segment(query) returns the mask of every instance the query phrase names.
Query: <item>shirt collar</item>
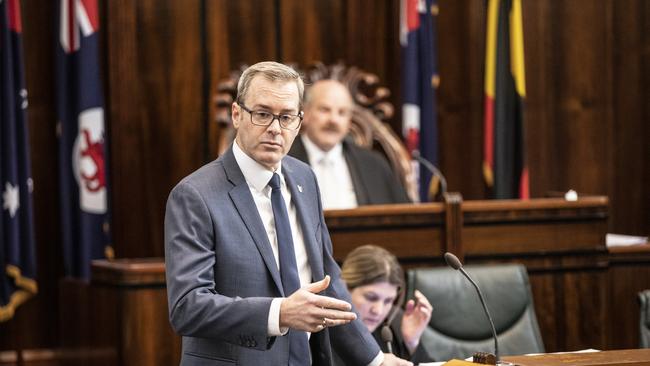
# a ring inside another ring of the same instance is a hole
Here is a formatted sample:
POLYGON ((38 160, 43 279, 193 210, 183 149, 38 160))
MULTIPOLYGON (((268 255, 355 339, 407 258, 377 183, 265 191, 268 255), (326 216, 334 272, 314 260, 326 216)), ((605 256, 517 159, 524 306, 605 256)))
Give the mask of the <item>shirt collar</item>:
POLYGON ((281 171, 282 164, 280 163, 277 170, 273 171, 262 165, 246 154, 238 145, 236 139, 233 145, 233 152, 235 159, 241 170, 248 184, 257 190, 262 192, 267 185, 274 173, 276 173, 280 176, 281 184, 284 184, 284 178, 281 171))
POLYGON ((325 159, 330 161, 334 161, 338 159, 343 159, 343 154, 342 145, 339 141, 332 149, 326 152, 320 149, 315 143, 310 140, 306 134, 302 134, 301 138, 309 159, 310 165, 314 166, 320 162, 325 159))

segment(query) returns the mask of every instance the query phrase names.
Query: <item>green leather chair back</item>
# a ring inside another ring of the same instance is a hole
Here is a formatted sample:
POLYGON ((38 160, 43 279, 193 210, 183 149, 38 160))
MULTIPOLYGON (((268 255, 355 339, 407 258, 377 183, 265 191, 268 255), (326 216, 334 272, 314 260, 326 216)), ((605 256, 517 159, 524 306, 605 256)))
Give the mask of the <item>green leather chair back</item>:
MULTIPOLYGON (((463 359, 471 356, 477 351, 494 353, 494 343, 490 326, 475 289, 467 279, 458 271, 445 267, 412 269, 408 271, 408 297, 412 298, 413 289, 417 289, 424 294, 433 306, 432 318, 422 337, 421 341, 427 350, 436 360, 463 359)), ((545 352, 534 309, 534 305, 526 268, 521 265, 511 265, 472 266, 463 267, 477 283, 485 297, 486 303, 494 321, 499 341, 500 356, 545 352)))
POLYGON ((640 309, 640 348, 650 348, 650 288, 649 290, 645 290, 639 293, 640 309))

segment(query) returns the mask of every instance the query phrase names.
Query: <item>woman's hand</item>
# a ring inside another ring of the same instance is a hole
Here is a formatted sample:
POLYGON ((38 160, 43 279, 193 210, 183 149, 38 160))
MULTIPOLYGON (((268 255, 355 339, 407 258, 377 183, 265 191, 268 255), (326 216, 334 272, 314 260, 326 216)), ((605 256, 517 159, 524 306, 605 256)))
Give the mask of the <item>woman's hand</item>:
POLYGON ((402 320, 401 329, 402 336, 406 346, 412 355, 420 341, 421 336, 431 317, 432 311, 432 306, 423 294, 416 289, 414 292, 415 301, 414 299, 409 300, 406 304, 402 320))

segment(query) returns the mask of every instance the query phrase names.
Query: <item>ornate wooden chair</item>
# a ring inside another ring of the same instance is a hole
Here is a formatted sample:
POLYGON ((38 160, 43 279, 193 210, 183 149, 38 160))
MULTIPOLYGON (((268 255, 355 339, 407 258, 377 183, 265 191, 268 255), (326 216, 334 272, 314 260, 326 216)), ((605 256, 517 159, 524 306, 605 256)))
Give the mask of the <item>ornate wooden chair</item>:
MULTIPOLYGON (((341 63, 327 66, 322 63, 316 63, 303 70, 294 66, 303 75, 307 88, 316 81, 323 79, 336 79, 348 87, 355 102, 350 130, 350 134, 355 143, 369 149, 376 149, 386 156, 395 173, 399 177, 412 201, 419 202, 416 183, 410 156, 408 152, 400 139, 386 122, 394 117, 394 106, 387 100, 391 93, 387 88, 380 85, 378 76, 353 67, 348 67, 341 63)), ((234 135, 231 118, 231 105, 236 97, 236 88, 240 75, 247 66, 245 65, 238 70, 233 71, 228 78, 219 82, 214 100, 216 108, 216 117, 218 140, 218 154, 223 153, 227 148, 233 139, 234 135)))

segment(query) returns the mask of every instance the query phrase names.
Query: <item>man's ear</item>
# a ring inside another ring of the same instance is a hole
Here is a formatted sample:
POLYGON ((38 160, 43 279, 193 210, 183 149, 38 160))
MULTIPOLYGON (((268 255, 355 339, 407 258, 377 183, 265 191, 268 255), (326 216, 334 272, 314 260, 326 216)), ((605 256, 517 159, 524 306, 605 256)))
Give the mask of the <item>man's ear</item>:
POLYGON ((231 117, 234 129, 238 129, 240 123, 241 115, 241 110, 239 106, 238 106, 236 102, 233 102, 231 106, 231 117))

